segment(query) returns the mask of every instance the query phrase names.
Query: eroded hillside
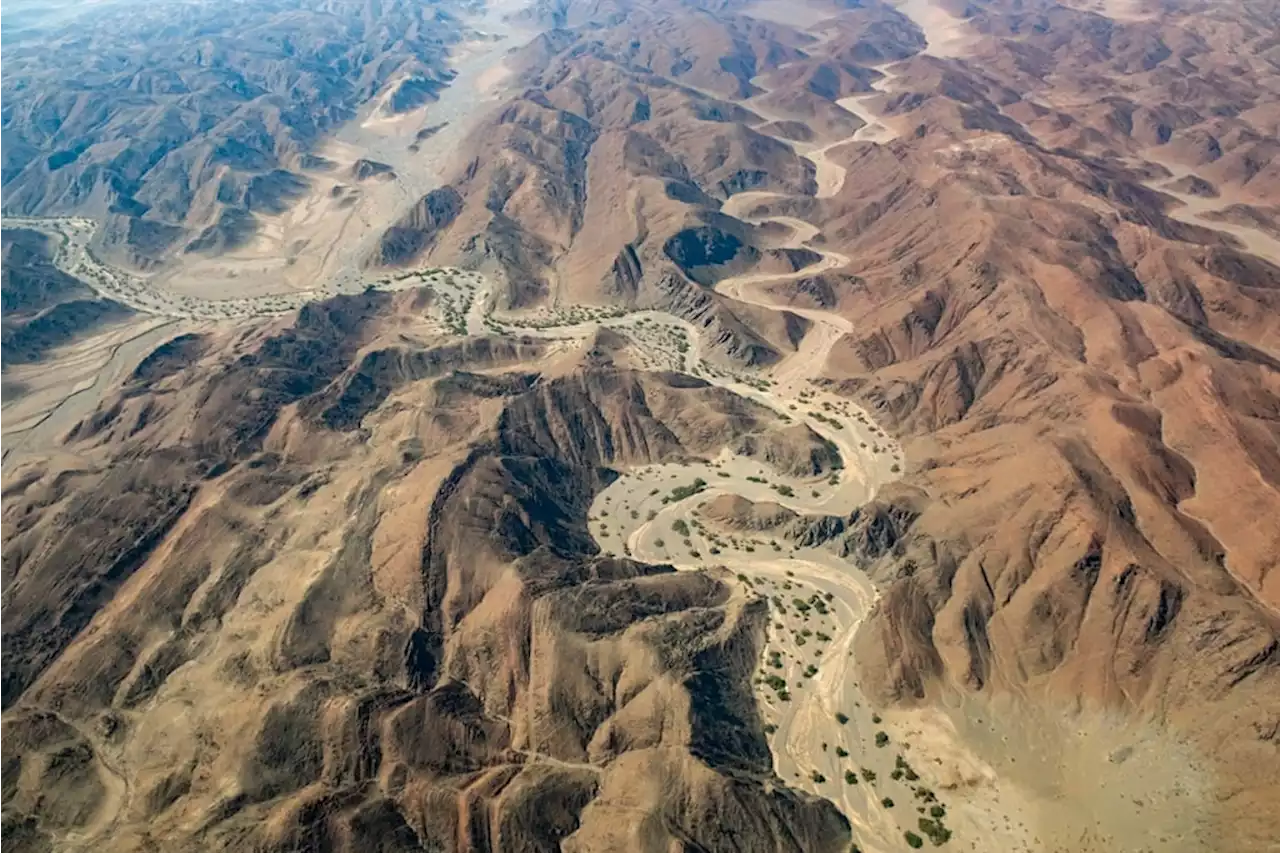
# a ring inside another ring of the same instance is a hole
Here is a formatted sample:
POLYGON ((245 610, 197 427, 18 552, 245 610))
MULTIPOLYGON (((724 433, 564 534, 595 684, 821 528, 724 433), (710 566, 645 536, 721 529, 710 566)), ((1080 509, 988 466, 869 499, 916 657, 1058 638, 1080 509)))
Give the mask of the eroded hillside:
MULTIPOLYGON (((896 851, 916 846, 1037 851, 1249 851, 1270 849, 1280 782, 1280 265, 1274 207, 1280 85, 1271 62, 1275 9, 1189 2, 808 4, 601 1, 514 7, 490 45, 518 39, 447 164, 425 148, 441 178, 360 252, 371 288, 280 314, 187 312, 47 450, 5 467, 5 833, 31 848, 228 849, 896 851)), ((345 173, 341 182, 396 187, 400 162, 345 173)), ((427 131, 406 127, 407 146, 442 137, 426 111, 427 131)))

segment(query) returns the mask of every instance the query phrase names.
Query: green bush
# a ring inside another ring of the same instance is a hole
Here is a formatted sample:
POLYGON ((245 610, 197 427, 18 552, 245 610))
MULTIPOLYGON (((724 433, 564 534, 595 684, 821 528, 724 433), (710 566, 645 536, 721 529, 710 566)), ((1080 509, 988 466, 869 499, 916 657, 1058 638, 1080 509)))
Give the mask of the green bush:
POLYGON ((923 845, 923 839, 918 835, 910 831, 904 832, 904 837, 908 846, 914 849, 920 849, 923 845))
POLYGON ((836 712, 835 717, 836 721, 841 725, 847 724, 849 717, 842 712, 836 712))
POLYGON ((678 487, 672 490, 668 498, 670 502, 679 502, 699 493, 705 489, 707 484, 702 478, 696 478, 692 484, 678 487))
POLYGON ((919 827, 930 839, 935 846, 939 846, 947 842, 951 836, 951 831, 945 827, 940 822, 921 817, 918 822, 919 827))
POLYGON ((878 731, 875 735, 875 745, 881 748, 885 747, 889 742, 889 737, 887 733, 883 731, 878 731))

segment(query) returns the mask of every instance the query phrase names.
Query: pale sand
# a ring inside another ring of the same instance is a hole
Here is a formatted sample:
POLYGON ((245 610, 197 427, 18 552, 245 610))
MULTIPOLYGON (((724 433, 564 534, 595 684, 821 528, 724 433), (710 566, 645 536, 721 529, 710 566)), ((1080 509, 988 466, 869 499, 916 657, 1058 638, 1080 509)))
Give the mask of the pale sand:
POLYGON ((971 53, 977 40, 977 35, 964 19, 954 17, 950 13, 927 0, 907 0, 896 5, 897 9, 912 20, 924 33, 927 43, 924 53, 940 58, 961 58, 971 53))

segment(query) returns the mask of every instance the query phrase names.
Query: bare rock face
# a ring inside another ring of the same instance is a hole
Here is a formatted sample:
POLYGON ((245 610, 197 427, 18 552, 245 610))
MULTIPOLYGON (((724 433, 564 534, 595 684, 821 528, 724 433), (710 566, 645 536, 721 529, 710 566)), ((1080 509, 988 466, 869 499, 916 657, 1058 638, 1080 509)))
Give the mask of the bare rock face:
POLYGON ((827 473, 843 465, 838 449, 828 441, 822 438, 806 425, 799 424, 767 434, 763 437, 747 436, 738 441, 733 447, 735 453, 764 461, 775 469, 794 476, 813 477, 827 473))
POLYGON ((68 344, 93 331, 128 319, 132 313, 124 306, 111 300, 99 298, 86 284, 58 269, 53 263, 54 246, 44 234, 26 229, 4 229, 3 234, 3 270, 0 285, 3 295, 3 339, 0 343, 0 353, 6 366, 40 361, 51 349, 68 344))
POLYGON ((664 246, 665 254, 693 280, 700 281, 700 277, 707 277, 712 282, 716 276, 706 268, 729 267, 736 264, 739 268, 753 264, 759 257, 759 253, 752 247, 744 245, 736 236, 713 228, 705 227, 684 230, 672 236, 664 246))
POLYGON ((412 4, 346 0, 324 9, 303 3, 274 2, 236 11, 206 6, 182 15, 158 8, 122 16, 84 9, 74 20, 38 11, 13 29, 23 36, 10 53, 4 81, 5 101, 11 108, 5 120, 4 209, 7 215, 82 215, 112 220, 110 238, 102 243, 111 258, 147 269, 181 250, 222 253, 244 243, 253 214, 277 215, 290 207, 306 189, 307 177, 290 170, 295 161, 314 169, 322 159, 308 152, 377 97, 393 115, 430 101, 448 80, 447 47, 462 38, 462 23, 446 10, 427 10, 412 4), (110 72, 99 66, 104 56, 113 56, 110 72))
POLYGON ((586 529, 587 506, 618 465, 646 464, 712 453, 729 436, 767 434, 784 426, 773 412, 692 377, 589 366, 549 379, 520 367, 540 360, 540 340, 479 339, 419 349, 405 344, 399 312, 424 302, 372 293, 308 307, 295 320, 262 330, 252 347, 227 360, 234 338, 216 335, 172 340, 143 361, 119 395, 82 424, 70 440, 85 465, 29 469, 6 497, 5 595, 6 828, 35 846, 110 829, 118 849, 143 849, 156 836, 201 849, 368 849, 476 849, 478 832, 508 848, 664 850, 681 838, 714 850, 752 826, 752 850, 844 850, 849 824, 830 804, 777 784, 748 680, 759 654, 766 612, 711 575, 601 556, 586 529))
POLYGON ((461 198, 453 189, 446 187, 427 194, 400 223, 388 230, 380 240, 378 260, 385 265, 403 263, 415 258, 436 240, 439 232, 450 225, 461 211, 461 198))
POLYGON ((395 173, 390 165, 377 161, 361 158, 352 163, 349 173, 352 180, 361 181, 376 179, 390 180, 395 178, 395 173))
POLYGON ((797 513, 778 504, 770 502, 753 502, 741 496, 728 494, 715 497, 703 503, 699 511, 710 520, 719 524, 735 529, 767 531, 784 527, 797 519, 797 513))
MULTIPOLYGON (((290 316, 206 323, 154 350, 44 457, 4 474, 3 833, 18 849, 424 851, 846 851, 860 842, 836 806, 779 780, 752 690, 771 617, 727 576, 601 555, 585 525, 590 500, 629 466, 698 460, 727 447, 803 477, 850 464, 814 432, 700 377, 813 382, 866 408, 866 443, 900 443, 893 484, 847 515, 814 515, 725 495, 703 505, 707 523, 816 548, 877 588, 844 657, 887 727, 946 713, 944 731, 981 754, 986 771, 947 778, 959 800, 993 778, 1030 792, 1044 846, 1074 850, 1249 851, 1273 847, 1280 785, 1280 430, 1280 153, 1275 2, 840 2, 809 21, 805 5, 692 0, 536 0, 512 19, 545 30, 503 58, 510 86, 472 117, 436 181, 412 185, 403 217, 356 249, 367 268, 462 264, 489 274, 499 311, 566 307, 667 313, 693 329, 682 374, 646 370, 616 328, 573 337, 445 336, 419 315, 440 295, 370 292, 309 305, 290 316), (1126 831, 1096 836, 1078 820, 1097 812, 1126 831)), ((349 169, 317 153, 341 122, 405 123, 402 145, 417 154, 454 119, 429 114, 477 28, 448 4, 266 1, 241 10, 91 9, 75 31, 46 26, 45 9, 7 14, 3 175, 5 214, 86 214, 102 224, 92 248, 143 270, 241 252, 274 232, 321 180, 343 179, 324 200, 339 217, 402 180, 366 157, 349 169), (35 29, 40 50, 8 39, 35 29)), ((23 386, 8 379, 122 312, 52 266, 54 247, 5 229, 5 397, 23 386)))

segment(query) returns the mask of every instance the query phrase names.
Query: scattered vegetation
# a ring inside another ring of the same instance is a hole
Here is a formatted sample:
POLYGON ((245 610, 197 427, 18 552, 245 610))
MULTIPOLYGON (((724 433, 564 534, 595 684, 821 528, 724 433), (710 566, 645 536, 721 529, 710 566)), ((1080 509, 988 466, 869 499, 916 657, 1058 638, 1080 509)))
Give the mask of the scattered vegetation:
POLYGON ((836 418, 827 416, 819 412, 811 412, 811 416, 816 420, 827 425, 836 430, 842 430, 844 427, 843 423, 836 418))
POLYGON ((663 504, 678 502, 684 500, 705 490, 707 485, 706 481, 701 478, 696 478, 691 484, 674 488, 668 496, 663 498, 663 504))
POLYGON ((952 833, 939 821, 921 817, 918 821, 918 827, 931 841, 936 846, 940 846, 945 843, 950 839, 952 833))
POLYGON ((849 717, 842 712, 836 712, 835 717, 836 721, 841 725, 847 724, 849 717))

